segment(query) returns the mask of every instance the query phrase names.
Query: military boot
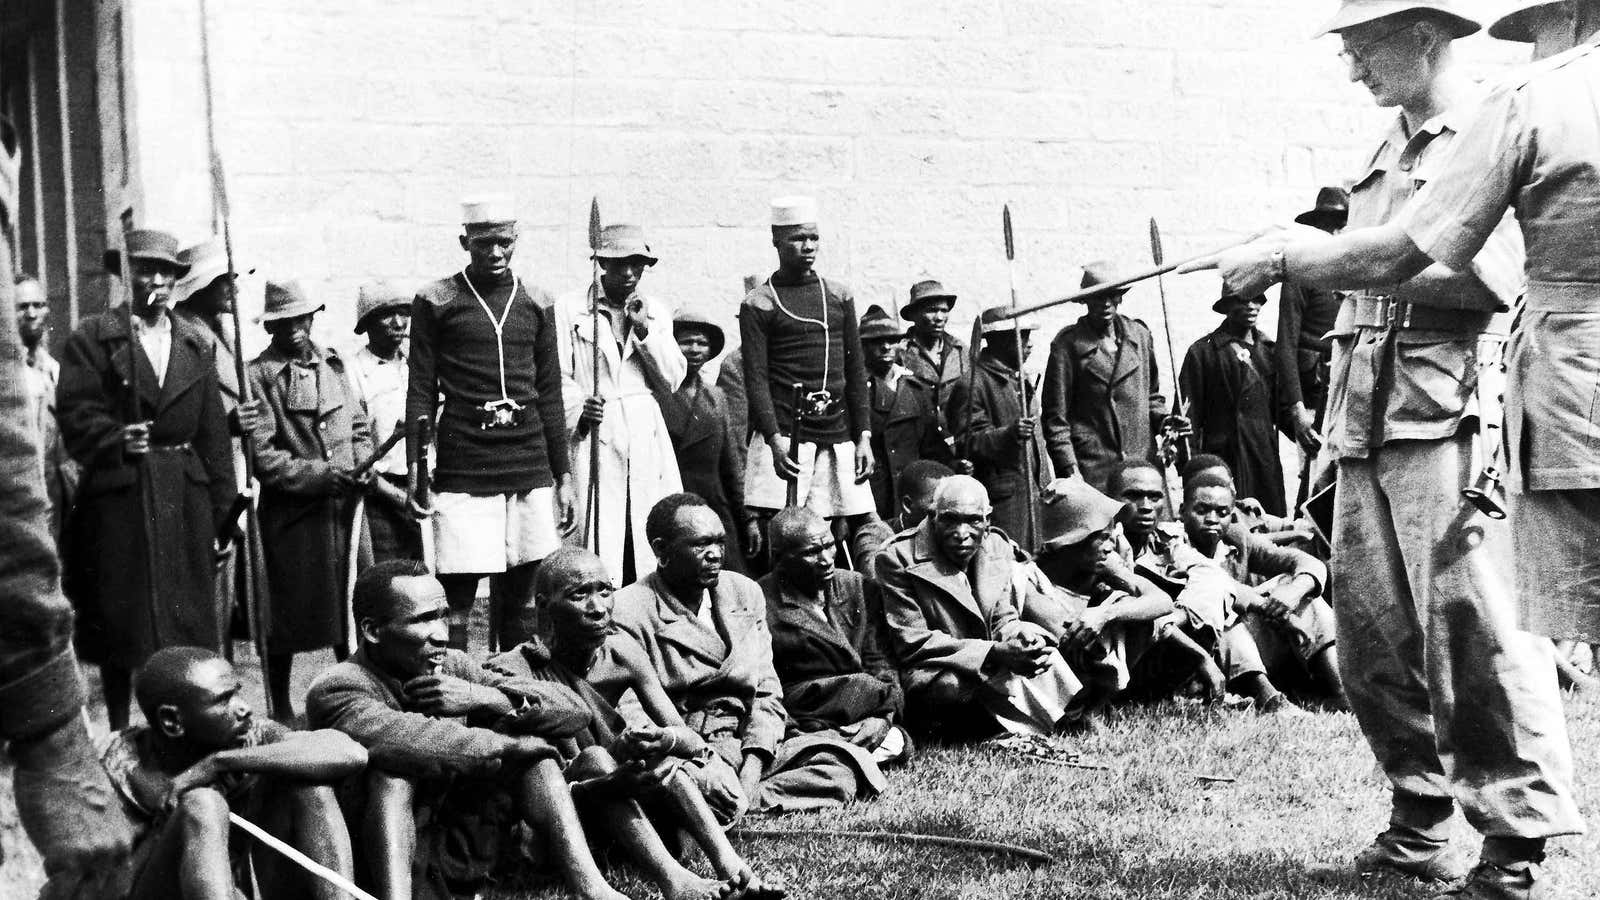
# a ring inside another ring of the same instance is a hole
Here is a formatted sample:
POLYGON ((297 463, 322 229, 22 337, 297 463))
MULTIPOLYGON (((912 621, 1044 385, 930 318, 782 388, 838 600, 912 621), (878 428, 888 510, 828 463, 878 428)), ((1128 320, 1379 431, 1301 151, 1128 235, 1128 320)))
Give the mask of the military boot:
POLYGON ((1454 803, 1446 798, 1427 798, 1395 793, 1389 827, 1355 857, 1356 872, 1364 877, 1382 873, 1392 874, 1431 883, 1449 883, 1461 878, 1465 867, 1449 853, 1448 824, 1454 812, 1454 803))
POLYGON ((1537 861, 1529 860, 1501 863, 1480 860, 1471 870, 1460 884, 1442 893, 1440 897, 1455 900, 1538 900, 1548 895, 1540 879, 1540 867, 1537 861))

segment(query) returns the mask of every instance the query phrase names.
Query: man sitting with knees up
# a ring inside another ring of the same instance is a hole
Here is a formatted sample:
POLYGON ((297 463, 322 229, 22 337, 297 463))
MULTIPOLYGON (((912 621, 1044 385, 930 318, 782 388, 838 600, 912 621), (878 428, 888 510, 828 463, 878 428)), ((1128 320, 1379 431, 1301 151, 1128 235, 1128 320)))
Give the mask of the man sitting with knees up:
MULTIPOLYGON (((507 610, 508 627, 524 640, 514 648, 491 659, 486 667, 509 677, 556 683, 577 693, 592 712, 591 724, 572 735, 551 740, 563 759, 580 810, 591 815, 624 815, 632 822, 635 802, 648 814, 650 828, 639 838, 650 846, 674 844, 685 831, 703 851, 721 882, 698 878, 665 853, 653 854, 645 861, 665 897, 685 896, 691 890, 734 890, 742 900, 776 900, 785 894, 779 886, 761 881, 731 845, 705 795, 684 769, 704 764, 711 754, 705 740, 687 725, 666 694, 641 645, 612 626, 614 584, 603 561, 589 550, 565 546, 544 560, 535 576, 532 601, 507 610), (630 689, 638 699, 648 721, 628 727, 615 706, 630 689)), ((719 804, 734 798, 718 795, 719 804)))
POLYGON ((139 672, 134 693, 147 722, 113 733, 101 757, 137 839, 120 896, 131 898, 234 898, 249 882, 252 863, 264 897, 344 898, 344 892, 265 849, 248 852, 245 845, 232 843, 230 813, 239 814, 346 879, 353 875, 351 844, 332 784, 364 768, 368 755, 357 743, 334 731, 293 732, 275 722, 258 720, 241 696, 241 685, 232 665, 211 651, 192 647, 171 647, 154 652, 139 672))

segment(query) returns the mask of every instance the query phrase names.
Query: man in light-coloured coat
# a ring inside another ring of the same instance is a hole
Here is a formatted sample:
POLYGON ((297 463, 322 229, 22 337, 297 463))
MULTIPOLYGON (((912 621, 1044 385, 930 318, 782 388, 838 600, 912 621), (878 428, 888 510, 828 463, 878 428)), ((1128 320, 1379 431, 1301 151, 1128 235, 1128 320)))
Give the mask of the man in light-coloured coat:
POLYGON ((659 499, 682 489, 676 454, 652 385, 670 395, 687 375, 687 367, 674 335, 671 309, 663 302, 636 292, 645 269, 657 262, 638 225, 616 224, 604 228, 594 255, 602 271, 599 284, 563 298, 557 306, 563 388, 577 489, 578 535, 599 554, 618 583, 626 583, 655 568, 644 527, 648 511, 659 499), (599 474, 590 470, 590 442, 599 439, 599 474), (591 483, 598 477, 597 508, 590 509, 591 483), (600 357, 598 384, 594 383, 596 352, 600 357), (597 313, 600 344, 594 346, 597 313))

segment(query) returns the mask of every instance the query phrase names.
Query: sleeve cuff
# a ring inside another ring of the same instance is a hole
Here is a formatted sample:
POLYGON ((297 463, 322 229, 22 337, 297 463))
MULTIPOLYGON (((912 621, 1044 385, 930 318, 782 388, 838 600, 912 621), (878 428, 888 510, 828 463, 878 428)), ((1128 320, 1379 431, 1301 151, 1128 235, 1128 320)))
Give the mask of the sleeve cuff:
POLYGON ((85 703, 86 689, 72 649, 68 648, 40 668, 0 687, 0 740, 26 740, 47 734, 78 713, 85 703))

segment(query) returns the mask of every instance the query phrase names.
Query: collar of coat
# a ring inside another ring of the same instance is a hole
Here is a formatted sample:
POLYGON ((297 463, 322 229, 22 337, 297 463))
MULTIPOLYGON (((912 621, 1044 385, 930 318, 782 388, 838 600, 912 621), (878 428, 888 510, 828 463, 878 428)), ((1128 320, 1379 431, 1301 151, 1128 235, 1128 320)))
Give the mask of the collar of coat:
POLYGON ((336 349, 330 347, 326 348, 313 343, 311 357, 308 361, 286 355, 271 343, 257 358, 256 362, 271 370, 274 374, 278 374, 291 365, 314 368, 326 361, 334 371, 344 372, 344 363, 336 349))
POLYGON ((955 565, 942 551, 933 532, 934 519, 931 514, 915 531, 911 539, 911 564, 905 570, 908 575, 937 590, 983 621, 988 621, 988 612, 1001 600, 1014 601, 1015 586, 1014 567, 1023 557, 1020 550, 1006 536, 992 529, 986 534, 969 567, 971 574, 955 565))
MULTIPOLYGON (((171 327, 171 344, 167 370, 159 381, 152 364, 142 350, 136 357, 139 373, 139 388, 142 402, 155 410, 165 408, 188 389, 212 371, 213 342, 198 327, 169 312, 168 317, 171 327)), ((132 378, 129 361, 133 346, 129 339, 129 324, 124 309, 116 308, 102 312, 103 321, 99 336, 111 365, 126 382, 132 378)))
POLYGON ((848 647, 849 643, 842 628, 835 623, 848 620, 855 600, 861 594, 860 577, 856 572, 836 571, 822 586, 820 598, 805 597, 775 573, 769 573, 758 582, 769 602, 769 612, 781 621, 824 638, 830 643, 848 647), (820 605, 826 621, 811 611, 820 605))
POLYGON ((1141 368, 1145 361, 1138 333, 1147 330, 1141 321, 1119 314, 1116 318, 1113 332, 1119 336, 1119 349, 1115 354, 1115 368, 1111 359, 1101 352, 1103 337, 1090 325, 1087 314, 1063 332, 1074 361, 1082 361, 1086 372, 1108 382, 1121 380, 1141 368))
MULTIPOLYGON (((695 613, 689 611, 678 599, 657 570, 639 579, 637 583, 654 595, 660 625, 656 634, 657 639, 677 646, 682 650, 713 664, 720 665, 728 659, 733 649, 720 633, 707 631, 695 613)), ((708 591, 704 602, 710 605, 710 615, 720 630, 727 630, 732 638, 732 629, 726 625, 724 603, 718 601, 731 589, 728 584, 730 573, 724 572, 715 587, 708 591)))

